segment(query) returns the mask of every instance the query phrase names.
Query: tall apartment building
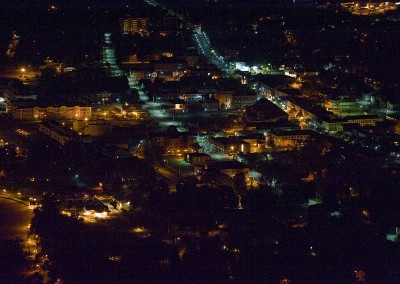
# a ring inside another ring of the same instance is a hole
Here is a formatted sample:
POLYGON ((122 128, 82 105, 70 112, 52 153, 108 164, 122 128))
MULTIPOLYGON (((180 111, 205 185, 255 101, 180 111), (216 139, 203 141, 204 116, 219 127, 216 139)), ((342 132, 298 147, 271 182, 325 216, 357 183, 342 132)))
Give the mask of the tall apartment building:
POLYGON ((149 18, 137 18, 128 17, 124 18, 119 19, 121 31, 124 33, 130 33, 135 34, 133 33, 148 32, 149 30, 149 18))

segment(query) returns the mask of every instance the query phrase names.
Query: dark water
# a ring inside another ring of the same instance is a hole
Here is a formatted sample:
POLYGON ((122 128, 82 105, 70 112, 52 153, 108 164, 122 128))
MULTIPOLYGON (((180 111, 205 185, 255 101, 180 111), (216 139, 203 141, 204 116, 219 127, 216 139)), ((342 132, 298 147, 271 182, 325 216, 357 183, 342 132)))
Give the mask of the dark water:
POLYGON ((29 224, 33 214, 32 210, 29 210, 27 206, 7 199, 0 198, 0 240, 20 238, 25 239, 27 236, 28 229, 27 228, 28 224, 29 224))

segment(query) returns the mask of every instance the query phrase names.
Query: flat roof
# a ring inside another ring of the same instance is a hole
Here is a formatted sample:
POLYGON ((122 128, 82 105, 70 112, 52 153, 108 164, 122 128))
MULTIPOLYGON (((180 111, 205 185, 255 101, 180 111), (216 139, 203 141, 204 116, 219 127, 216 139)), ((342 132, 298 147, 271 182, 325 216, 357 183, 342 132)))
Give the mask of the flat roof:
POLYGON ((291 131, 279 130, 272 130, 274 131, 270 131, 269 133, 276 136, 285 136, 302 135, 309 135, 309 136, 317 134, 315 133, 317 132, 310 130, 295 130, 291 131))

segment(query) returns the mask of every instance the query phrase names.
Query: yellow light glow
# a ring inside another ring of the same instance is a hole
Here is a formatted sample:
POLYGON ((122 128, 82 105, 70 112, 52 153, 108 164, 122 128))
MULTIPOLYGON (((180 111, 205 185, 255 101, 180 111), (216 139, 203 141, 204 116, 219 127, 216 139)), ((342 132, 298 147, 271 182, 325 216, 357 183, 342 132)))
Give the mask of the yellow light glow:
POLYGON ((104 216, 102 215, 104 214, 100 213, 97 212, 93 215, 98 218, 102 218, 104 216))
POLYGON ((144 232, 144 229, 139 227, 137 229, 136 227, 133 231, 136 233, 140 233, 144 232))

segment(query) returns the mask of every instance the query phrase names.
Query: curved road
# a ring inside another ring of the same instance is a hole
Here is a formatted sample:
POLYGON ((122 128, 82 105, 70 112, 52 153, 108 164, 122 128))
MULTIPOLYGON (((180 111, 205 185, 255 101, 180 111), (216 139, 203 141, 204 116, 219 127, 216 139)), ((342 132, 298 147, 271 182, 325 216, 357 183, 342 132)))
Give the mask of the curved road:
POLYGON ((12 239, 19 238, 23 239, 27 239, 28 227, 33 216, 33 211, 31 210, 25 205, 17 201, 12 200, 0 197, 0 240, 12 239))

